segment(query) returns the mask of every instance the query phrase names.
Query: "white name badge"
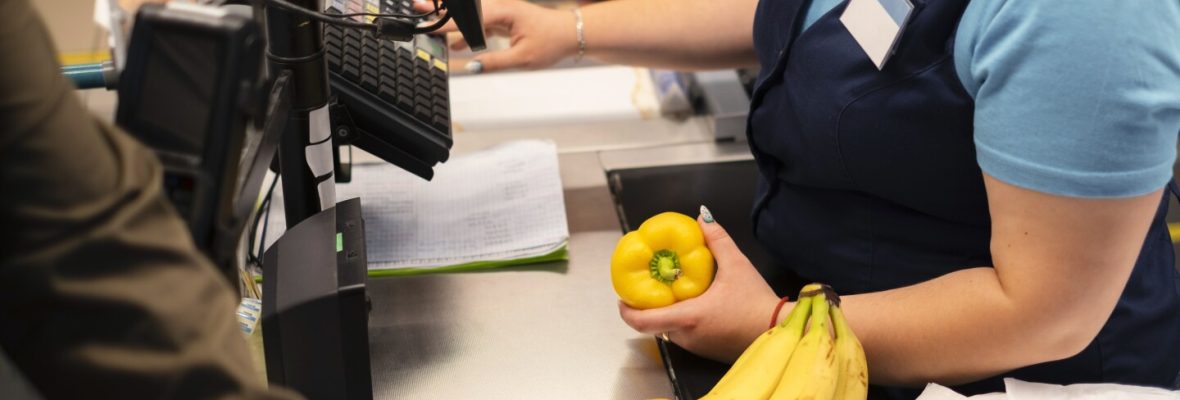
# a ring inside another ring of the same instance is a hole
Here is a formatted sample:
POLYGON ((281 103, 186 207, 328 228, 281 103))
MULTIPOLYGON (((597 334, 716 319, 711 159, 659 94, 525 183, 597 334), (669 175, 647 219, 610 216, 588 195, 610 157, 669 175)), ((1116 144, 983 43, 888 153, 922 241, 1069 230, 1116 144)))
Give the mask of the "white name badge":
POLYGON ((840 18, 841 22, 879 70, 883 68, 888 59, 894 52, 904 27, 914 8, 910 0, 849 0, 849 3, 840 18))

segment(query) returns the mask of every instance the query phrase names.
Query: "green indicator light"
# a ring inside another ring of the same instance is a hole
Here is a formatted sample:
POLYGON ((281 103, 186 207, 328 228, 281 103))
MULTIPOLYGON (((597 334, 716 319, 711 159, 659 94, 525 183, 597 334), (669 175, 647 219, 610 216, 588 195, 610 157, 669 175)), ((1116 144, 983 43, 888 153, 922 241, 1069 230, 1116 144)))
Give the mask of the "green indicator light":
POLYGON ((341 252, 343 249, 343 240, 342 233, 337 233, 336 236, 336 252, 341 252))

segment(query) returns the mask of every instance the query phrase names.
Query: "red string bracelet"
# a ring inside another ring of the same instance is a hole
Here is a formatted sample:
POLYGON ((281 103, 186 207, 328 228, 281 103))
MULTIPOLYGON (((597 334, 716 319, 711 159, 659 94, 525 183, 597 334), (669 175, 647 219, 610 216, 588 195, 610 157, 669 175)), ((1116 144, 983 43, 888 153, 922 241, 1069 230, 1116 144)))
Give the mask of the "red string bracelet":
POLYGON ((780 300, 776 306, 772 315, 769 325, 768 329, 774 328, 777 323, 778 317, 781 310, 785 303, 789 301, 789 296, 783 296, 780 300))

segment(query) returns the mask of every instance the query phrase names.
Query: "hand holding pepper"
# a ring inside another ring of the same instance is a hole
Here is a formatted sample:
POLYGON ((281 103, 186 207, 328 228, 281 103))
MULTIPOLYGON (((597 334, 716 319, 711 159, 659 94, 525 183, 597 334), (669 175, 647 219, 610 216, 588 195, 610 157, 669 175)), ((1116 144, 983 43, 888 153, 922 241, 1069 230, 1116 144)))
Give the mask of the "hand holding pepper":
POLYGON ((702 231, 691 217, 673 212, 664 212, 648 219, 642 223, 639 229, 628 233, 621 238, 612 256, 611 263, 611 273, 614 289, 624 303, 634 308, 645 309, 662 307, 700 295, 709 287, 714 275, 713 256, 705 245, 702 231))
POLYGON ((716 276, 703 294, 664 307, 645 309, 634 308, 621 300, 618 305, 622 319, 635 330, 654 335, 665 334, 675 343, 696 354, 721 361, 732 362, 766 327, 767 322, 779 301, 778 297, 722 227, 714 221, 707 209, 702 207, 702 215, 696 219, 706 245, 716 260, 716 276))

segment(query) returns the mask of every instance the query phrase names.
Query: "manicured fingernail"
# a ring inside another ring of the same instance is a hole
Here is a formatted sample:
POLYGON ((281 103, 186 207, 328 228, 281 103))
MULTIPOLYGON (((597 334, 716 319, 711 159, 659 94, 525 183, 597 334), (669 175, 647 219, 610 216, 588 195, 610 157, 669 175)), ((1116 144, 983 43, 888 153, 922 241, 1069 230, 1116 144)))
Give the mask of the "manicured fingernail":
POLYGON ((480 74, 483 70, 483 65, 481 61, 477 60, 472 60, 465 65, 465 69, 470 73, 475 74, 480 74))
POLYGON ((715 222, 714 218, 709 209, 706 206, 702 205, 700 207, 700 214, 702 218, 705 223, 711 223, 715 222))

